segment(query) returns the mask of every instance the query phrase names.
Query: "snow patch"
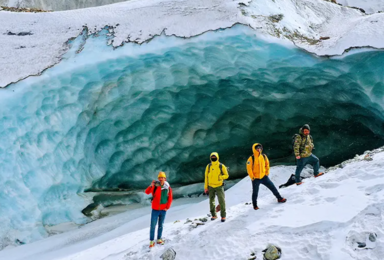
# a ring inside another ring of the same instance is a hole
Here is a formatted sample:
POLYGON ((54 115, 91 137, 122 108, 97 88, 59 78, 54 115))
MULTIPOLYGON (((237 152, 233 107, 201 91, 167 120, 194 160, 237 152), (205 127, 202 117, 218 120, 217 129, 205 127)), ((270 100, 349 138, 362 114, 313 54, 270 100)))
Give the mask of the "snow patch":
MULTIPOLYGON (((252 193, 250 179, 245 178, 226 192, 227 210, 227 221, 223 223, 216 221, 202 222, 209 210, 208 200, 183 206, 173 205, 167 214, 163 235, 166 240, 166 246, 157 246, 148 252, 148 242, 150 207, 141 209, 138 213, 122 214, 96 221, 81 229, 58 235, 32 244, 10 249, 0 252, 0 256, 9 259, 64 259, 68 260, 83 259, 157 259, 171 246, 177 253, 177 257, 181 259, 246 259, 252 254, 262 260, 262 251, 270 242, 282 248, 283 259, 339 260, 348 259, 364 259, 381 260, 384 252, 384 180, 382 173, 384 162, 384 148, 370 152, 372 160, 364 160, 365 155, 347 163, 344 167, 332 170, 320 178, 306 179, 302 186, 292 186, 280 190, 281 194, 289 200, 284 204, 277 204, 275 198, 265 187, 261 187, 258 203, 261 209, 256 211, 249 205, 252 193), (102 234, 97 232, 104 229, 102 234)), ((283 183, 294 170, 294 167, 272 167, 270 176, 276 185, 283 183)))

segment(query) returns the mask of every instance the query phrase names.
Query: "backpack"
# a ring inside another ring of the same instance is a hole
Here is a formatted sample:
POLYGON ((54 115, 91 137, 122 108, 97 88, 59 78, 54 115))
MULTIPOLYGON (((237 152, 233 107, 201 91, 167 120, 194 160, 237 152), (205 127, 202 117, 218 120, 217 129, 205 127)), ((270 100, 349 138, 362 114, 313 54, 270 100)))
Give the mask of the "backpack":
MULTIPOLYGON (((220 175, 223 175, 222 167, 222 163, 219 163, 220 175)), ((211 169, 212 163, 209 163, 209 168, 208 175, 210 173, 211 169)), ((221 186, 225 186, 226 185, 223 179, 223 185, 221 186)), ((227 167, 227 173, 229 171, 229 167, 227 167)))
MULTIPOLYGON (((297 137, 301 135, 299 134, 294 134, 292 137, 291 145, 292 153, 294 153, 294 145, 297 137)), ((299 149, 299 153, 300 155, 302 151, 302 147, 300 143, 299 149)), ((313 139, 311 135, 309 135, 310 138, 312 143, 313 143, 313 139)), ((306 143, 305 141, 304 146, 305 148, 306 143)), ((307 142, 307 139, 306 140, 307 142)))

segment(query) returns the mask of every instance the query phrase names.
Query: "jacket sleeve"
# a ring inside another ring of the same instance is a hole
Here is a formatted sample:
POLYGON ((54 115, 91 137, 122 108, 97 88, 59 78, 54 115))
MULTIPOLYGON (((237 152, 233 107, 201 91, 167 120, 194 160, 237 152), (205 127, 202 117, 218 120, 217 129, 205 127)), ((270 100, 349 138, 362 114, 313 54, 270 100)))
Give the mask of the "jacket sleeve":
POLYGON ((222 165, 222 174, 220 176, 220 180, 223 180, 228 179, 229 176, 227 168, 225 165, 222 165))
POLYGON ((247 169, 247 172, 251 179, 252 180, 254 180, 253 167, 253 163, 252 156, 250 157, 249 158, 246 165, 247 169))
POLYGON ((153 186, 149 186, 145 191, 145 193, 149 195, 150 194, 152 194, 154 186, 153 188, 153 186))
POLYGON ((209 164, 206 168, 205 173, 205 178, 204 189, 208 189, 208 174, 209 164))
POLYGON ((270 172, 270 165, 268 157, 265 155, 265 175, 268 176, 270 172))
POLYGON ((171 187, 169 187, 169 191, 168 200, 166 206, 167 211, 171 206, 173 199, 173 193, 171 187))
POLYGON ((294 146, 294 152, 296 157, 299 156, 300 156, 300 149, 301 141, 302 139, 300 135, 297 135, 295 139, 294 146))

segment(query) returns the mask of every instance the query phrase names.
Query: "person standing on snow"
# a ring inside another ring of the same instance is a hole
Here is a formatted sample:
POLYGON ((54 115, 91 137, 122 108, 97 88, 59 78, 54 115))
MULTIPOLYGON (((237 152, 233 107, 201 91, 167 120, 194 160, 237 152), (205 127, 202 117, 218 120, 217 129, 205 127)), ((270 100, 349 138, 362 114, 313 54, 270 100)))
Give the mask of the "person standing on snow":
POLYGON ((248 174, 252 181, 253 192, 252 195, 252 201, 254 209, 258 211, 257 201, 259 189, 260 184, 262 184, 268 188, 275 196, 278 202, 283 204, 287 200, 281 196, 272 182, 268 176, 270 172, 270 166, 269 161, 266 155, 262 153, 263 149, 262 145, 258 143, 255 143, 252 148, 253 150, 253 154, 248 160, 246 165, 248 174))
POLYGON ((319 169, 320 165, 319 160, 316 156, 312 154, 312 150, 314 149, 314 145, 312 137, 310 134, 310 128, 308 124, 306 124, 300 128, 299 133, 295 135, 294 144, 294 153, 297 160, 297 165, 295 173, 295 177, 296 185, 300 185, 304 182, 301 181, 300 175, 304 167, 308 164, 313 166, 314 173, 314 177, 319 177, 325 173, 319 173, 319 169))
POLYGON ((159 172, 158 177, 158 181, 153 180, 151 184, 145 191, 146 194, 152 194, 153 198, 152 203, 152 208, 150 230, 150 243, 149 247, 151 248, 155 246, 155 240, 154 242, 156 224, 158 223, 157 243, 162 245, 165 243, 162 239, 163 224, 165 219, 167 210, 170 208, 173 199, 172 190, 169 184, 166 180, 166 174, 163 172, 159 172))
POLYGON ((219 157, 218 153, 214 152, 210 156, 211 163, 207 165, 205 172, 205 181, 204 192, 209 193, 209 197, 210 211, 212 216, 211 220, 217 219, 215 207, 215 196, 217 195, 220 207, 221 221, 225 223, 226 217, 225 195, 224 190, 223 181, 229 177, 228 172, 226 166, 219 162, 219 157))

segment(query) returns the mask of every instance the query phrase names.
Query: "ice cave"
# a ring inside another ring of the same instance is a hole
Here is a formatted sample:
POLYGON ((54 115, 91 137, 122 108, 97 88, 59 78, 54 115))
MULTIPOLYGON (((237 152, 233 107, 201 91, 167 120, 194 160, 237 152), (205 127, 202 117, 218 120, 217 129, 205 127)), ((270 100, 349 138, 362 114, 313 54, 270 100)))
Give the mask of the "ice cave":
MULTIPOLYGON (((212 30, 193 37, 181 37, 162 34, 141 44, 125 43, 118 47, 108 45, 112 37, 107 27, 96 33, 89 34, 86 27, 78 37, 68 41, 69 49, 59 63, 46 70, 40 75, 29 77, 0 90, 0 224, 0 249, 17 241, 22 244, 42 239, 50 235, 46 227, 68 222, 86 224, 91 220, 81 212, 90 202, 86 195, 87 191, 102 191, 121 190, 135 192, 144 189, 153 178, 153 172, 165 171, 174 187, 202 183, 210 152, 218 152, 221 160, 229 167, 231 182, 247 176, 245 162, 252 153, 252 143, 261 142, 273 166, 295 164, 292 148, 292 138, 303 124, 310 124, 317 154, 323 167, 333 166, 364 152, 384 145, 384 53, 381 49, 352 48, 340 56, 318 56, 293 45, 263 37, 247 25, 238 24, 229 28, 212 30)), ((75 6, 63 3, 56 6, 40 1, 42 8, 59 10, 89 7, 86 3, 75 6)))
POLYGON ((161 169, 169 174, 169 180, 174 184, 189 184, 203 181, 204 166, 211 151, 218 151, 222 160, 230 166, 231 178, 240 178, 246 175, 244 164, 250 153, 253 142, 262 142, 273 164, 292 163, 291 137, 303 123, 311 124, 322 166, 328 166, 336 164, 368 149, 384 145, 384 124, 383 109, 384 87, 384 51, 359 52, 337 58, 320 58, 299 49, 263 41, 248 27, 239 25, 229 29, 212 32, 190 39, 160 36, 146 44, 140 45, 129 44, 116 50, 106 45, 106 31, 88 38, 80 37, 72 42, 72 49, 61 63, 45 72, 41 77, 33 77, 2 90, 0 129, 3 135, 0 141, 0 185, 5 192, 1 194, 1 221, 3 236, 9 227, 28 230, 34 226, 33 238, 45 235, 44 225, 52 225, 67 221, 87 221, 80 211, 85 205, 78 193, 90 188, 105 189, 121 188, 126 189, 144 188, 152 178, 153 173, 161 169), (75 54, 80 45, 83 51, 75 54), (35 225, 36 220, 42 225, 35 225))

